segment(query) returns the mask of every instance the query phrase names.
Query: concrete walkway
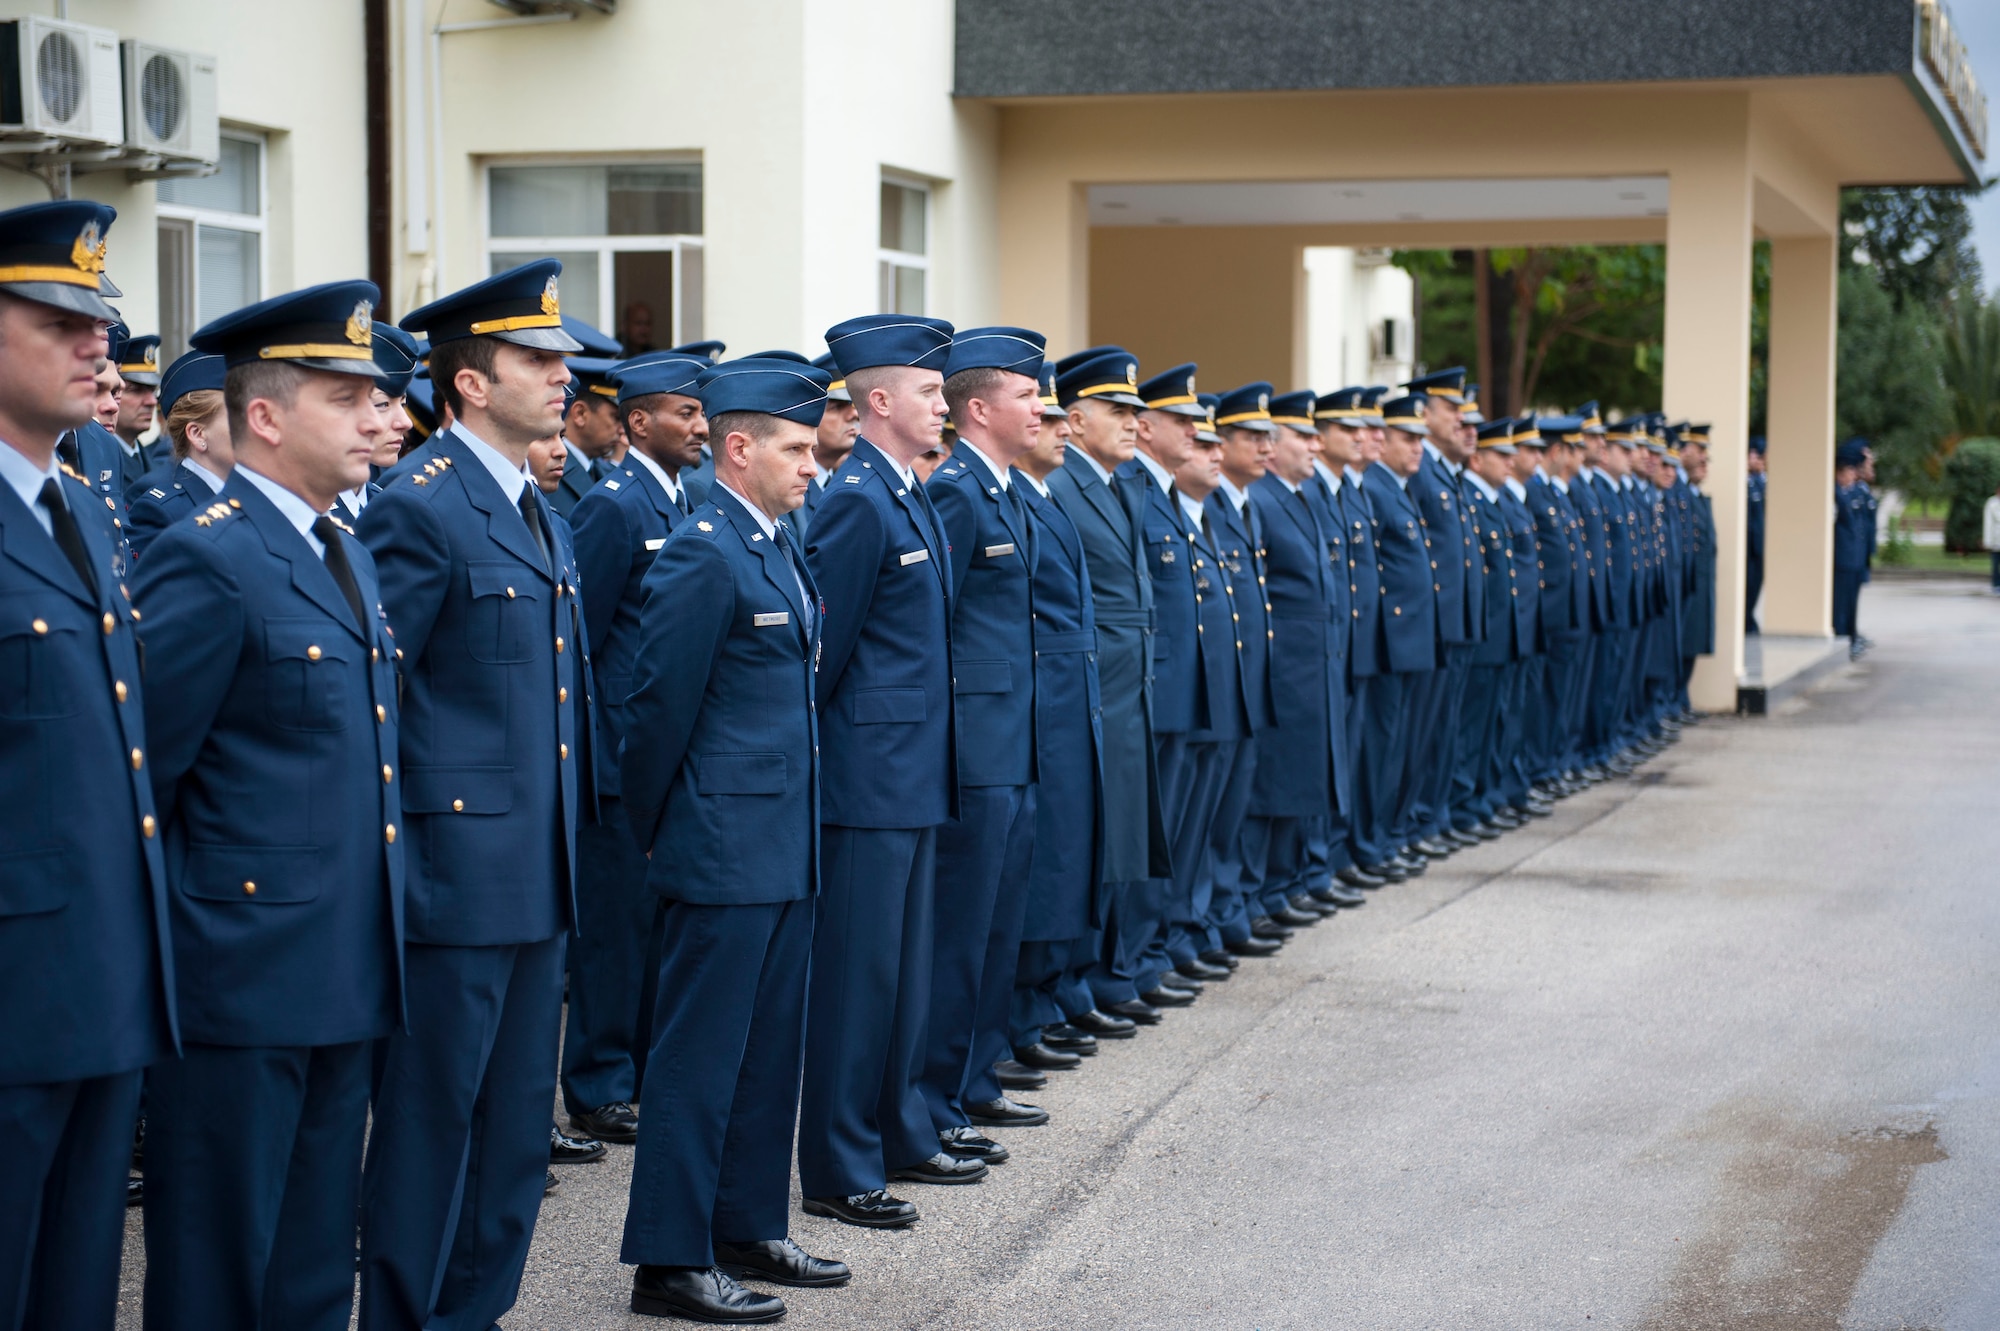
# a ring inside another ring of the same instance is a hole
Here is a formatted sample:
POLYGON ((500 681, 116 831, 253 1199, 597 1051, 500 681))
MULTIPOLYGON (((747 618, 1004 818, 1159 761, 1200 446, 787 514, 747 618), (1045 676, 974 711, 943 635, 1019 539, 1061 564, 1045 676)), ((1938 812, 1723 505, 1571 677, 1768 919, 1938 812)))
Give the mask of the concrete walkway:
MULTIPOLYGON (((787 1292, 790 1326, 825 1328, 1463 1328, 1813 1331, 2000 1327, 2000 605, 1965 583, 1870 587, 1861 614, 1878 651, 1763 719, 1712 718, 1638 775, 1567 800, 1550 820, 1453 860, 1308 933, 1136 1041, 1114 1045, 1037 1096, 1056 1124, 1006 1135, 1016 1157, 978 1188, 907 1188, 925 1216, 911 1233, 869 1233, 799 1216, 794 1237, 857 1270, 847 1290, 787 1292)), ((610 1163, 570 1168, 546 1205, 514 1331, 659 1326, 623 1311, 631 1273, 616 1262, 630 1152, 616 1147, 610 1163)))

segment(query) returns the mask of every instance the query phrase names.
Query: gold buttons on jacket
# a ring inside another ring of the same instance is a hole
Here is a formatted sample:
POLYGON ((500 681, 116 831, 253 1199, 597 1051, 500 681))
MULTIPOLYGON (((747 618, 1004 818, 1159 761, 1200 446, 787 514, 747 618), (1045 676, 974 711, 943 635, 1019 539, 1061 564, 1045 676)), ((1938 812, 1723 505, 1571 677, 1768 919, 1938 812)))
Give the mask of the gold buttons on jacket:
POLYGON ((254 895, 257 889, 255 882, 246 880, 243 884, 243 890, 246 895, 254 895))
POLYGON ((117 701, 121 703, 127 701, 129 695, 129 691, 125 683, 121 681, 114 682, 114 695, 117 701))
POLYGON ((317 661, 321 659, 323 654, 322 649, 316 645, 310 645, 307 649, 306 653, 308 660, 317 661))
POLYGON ((559 744, 559 758, 566 761, 569 755, 569 747, 565 744, 559 744))
POLYGON ((103 630, 107 635, 113 633, 116 627, 116 621, 114 617, 111 613, 107 612, 102 616, 102 624, 103 630))
POLYGON ((555 649, 558 654, 564 652, 564 640, 560 635, 555 640, 555 649))
POLYGON ((388 844, 394 844, 396 839, 397 831, 395 825, 390 824, 385 827, 385 839, 388 844))
POLYGON ((149 814, 142 817, 141 823, 142 835, 149 839, 154 836, 157 828, 156 818, 149 814))
POLYGON ((131 749, 130 760, 134 770, 141 770, 143 766, 143 762, 144 758, 142 750, 138 748, 131 749))
POLYGON ((46 635, 49 631, 49 627, 46 621, 40 618, 36 618, 31 622, 31 627, 37 635, 46 635))
POLYGON ((391 783, 393 779, 393 771, 391 766, 385 764, 382 768, 382 776, 385 784, 391 783))
POLYGON ((558 703, 564 703, 567 701, 567 689, 563 687, 559 687, 558 692, 558 703))
POLYGON ((379 704, 375 706, 375 711, 378 724, 386 722, 386 710, 385 706, 379 704))
POLYGON ((464 809, 464 801, 461 799, 454 799, 452 803, 452 808, 454 812, 462 812, 464 809))

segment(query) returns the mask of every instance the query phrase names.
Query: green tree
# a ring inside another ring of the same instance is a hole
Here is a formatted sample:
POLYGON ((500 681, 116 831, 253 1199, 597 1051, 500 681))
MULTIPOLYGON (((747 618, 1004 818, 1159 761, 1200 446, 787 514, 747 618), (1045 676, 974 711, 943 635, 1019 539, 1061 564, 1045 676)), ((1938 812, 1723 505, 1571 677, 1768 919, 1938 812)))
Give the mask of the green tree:
POLYGON ((2000 487, 2000 438, 1965 438, 1945 462, 1943 473, 1950 500, 1945 529, 1946 549, 1959 553, 1977 552, 1983 547, 1983 505, 2000 487))
POLYGON ((1951 320, 1946 324, 1943 345, 1942 373, 1949 394, 1953 428, 1959 436, 2000 436, 2000 304, 1967 299, 1957 302, 1951 320))
POLYGON ((1939 309, 1960 295, 1977 295, 1982 271, 1972 239, 1972 225, 1967 200, 1985 188, 1917 187, 1846 190, 1842 197, 1842 225, 1846 241, 1842 247, 1841 267, 1870 267, 1897 310, 1912 304, 1939 309))
POLYGON ((1899 308, 1871 266, 1852 267, 1839 275, 1836 436, 1866 435, 1875 447, 1879 483, 1925 499, 1944 499, 1940 444, 1950 431, 1951 413, 1940 370, 1942 327, 1936 310, 1912 301, 1899 308))

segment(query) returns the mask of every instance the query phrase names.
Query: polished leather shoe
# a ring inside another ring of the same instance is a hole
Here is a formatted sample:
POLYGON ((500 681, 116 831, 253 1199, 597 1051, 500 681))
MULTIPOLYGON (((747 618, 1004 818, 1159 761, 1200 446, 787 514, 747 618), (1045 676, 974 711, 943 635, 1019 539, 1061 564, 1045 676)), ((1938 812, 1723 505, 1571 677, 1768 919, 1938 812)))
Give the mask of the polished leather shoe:
POLYGON ((977 1160, 963 1160, 942 1151, 912 1165, 889 1170, 889 1178, 893 1180, 945 1185, 971 1184, 982 1181, 989 1172, 987 1165, 977 1160))
POLYGON ((1126 1018, 1139 1025, 1152 1025, 1159 1024, 1162 1018, 1159 1008, 1141 999, 1135 999, 1110 1005, 1109 1010, 1110 1015, 1126 1018))
POLYGON ((1101 1039, 1126 1039, 1135 1037, 1136 1023, 1126 1017, 1110 1015, 1095 1008, 1070 1018, 1067 1024, 1101 1039))
POLYGON ((1386 884, 1389 880, 1359 866, 1349 866, 1337 872, 1334 876, 1339 882, 1349 887, 1366 890, 1378 889, 1386 884))
POLYGON ((630 1303, 632 1313, 660 1317, 676 1317, 712 1324, 757 1324, 773 1322, 785 1316, 785 1303, 775 1296, 750 1291, 721 1269, 640 1265, 635 1272, 630 1303))
POLYGON ((1089 1033, 1066 1023, 1061 1023, 1042 1027, 1042 1045, 1055 1051, 1073 1053, 1087 1057, 1096 1055, 1098 1049, 1096 1038, 1089 1033))
POLYGON ((1240 959, 1224 948, 1206 950, 1199 954, 1199 959, 1209 966, 1228 970, 1233 973, 1240 964, 1240 959))
POLYGON ((1081 1055, 1073 1052, 1055 1050, 1045 1044, 1039 1042, 1030 1045, 1014 1047, 1015 1059, 1028 1067, 1044 1071, 1074 1069, 1081 1063, 1081 1055))
POLYGON ((570 1128, 583 1137, 616 1144, 636 1144, 638 1132, 638 1115, 630 1103, 618 1101, 581 1113, 570 1114, 570 1128))
POLYGON ((1006 1090, 1031 1090, 1043 1088, 1048 1084, 1046 1075, 1012 1058, 994 1063, 993 1068, 998 1083, 1006 1090))
POLYGON ((811 1256, 789 1238, 776 1240, 736 1243, 714 1242, 716 1267, 736 1280, 753 1279, 794 1287, 828 1287, 846 1284, 852 1275, 845 1263, 811 1256))
POLYGON ((1252 938, 1281 943, 1290 939, 1293 935, 1294 931, 1268 916, 1261 916, 1251 920, 1250 929, 1252 938))
POLYGON ((579 1164, 601 1159, 609 1152, 602 1142, 587 1138, 572 1137, 563 1133, 560 1128, 552 1124, 551 1132, 550 1163, 579 1164))
POLYGON ((1186 978, 1202 982, 1227 980, 1232 974, 1231 966, 1223 964, 1212 964, 1200 958, 1194 958, 1176 964, 1175 972, 1186 978))
POLYGON ((1290 909, 1318 918, 1323 918, 1338 913, 1339 907, 1331 901, 1323 900, 1316 895, 1319 889, 1303 892, 1289 899, 1290 909))
POLYGON ((128 1175, 127 1181, 126 1204, 128 1208, 141 1205, 143 1201, 144 1191, 143 1177, 128 1175))
POLYGON ((1324 887, 1314 889, 1309 895, 1316 904, 1323 908, 1331 906, 1334 910, 1347 909, 1364 905, 1368 899, 1365 893, 1334 880, 1324 887))
POLYGON ((1229 953, 1238 957, 1262 958, 1271 956, 1280 950, 1282 943, 1280 939, 1260 937, 1253 934, 1249 939, 1226 941, 1225 947, 1229 953))
POLYGON ((1526 800, 1518 807, 1518 811, 1533 817, 1542 818, 1551 816, 1554 811, 1553 805, 1549 802, 1538 799, 1531 798, 1526 800))
POLYGON ((805 1214, 835 1219, 851 1225, 872 1228, 901 1228, 918 1221, 919 1211, 913 1204, 894 1197, 882 1188, 843 1197, 802 1198, 802 1208, 805 1214))
POLYGON ((1273 910, 1268 918, 1277 924, 1295 929, 1304 927, 1317 923, 1321 917, 1318 912, 1301 910, 1294 906, 1287 905, 1273 910))
POLYGON ((968 1118, 976 1125, 984 1127, 1029 1127, 1045 1124, 1050 1120, 1047 1111, 1035 1106, 1016 1102, 1004 1096, 993 1100, 978 1102, 968 1102, 965 1106, 968 1118))
POLYGON ((1429 866, 1429 859, 1418 853, 1406 851, 1400 855, 1395 862, 1400 864, 1407 874, 1412 877, 1419 876, 1426 872, 1429 866))
POLYGON ((544 1191, 545 1198, 559 1187, 560 1181, 552 1169, 546 1171, 544 1191))
POLYGON ((1195 995, 1184 990, 1157 988, 1142 994, 1139 1000, 1157 1009, 1191 1006, 1195 1000, 1195 995))
POLYGON ((1447 858, 1456 852, 1457 846, 1447 844, 1435 838, 1426 838, 1415 843, 1413 849, 1430 859, 1440 859, 1447 858))
POLYGON ((990 1166, 1002 1164, 1011 1156, 1006 1147, 986 1137, 974 1126, 962 1125, 938 1134, 941 1145, 946 1153, 958 1159, 967 1159, 980 1161, 990 1166))
POLYGON ((1369 876, 1381 879, 1385 883, 1399 883, 1407 880, 1410 875, 1404 866, 1393 859, 1366 866, 1361 871, 1369 876))
POLYGON ((1454 827, 1446 830, 1441 836, 1460 849, 1468 849, 1481 844, 1480 839, 1468 831, 1454 827))

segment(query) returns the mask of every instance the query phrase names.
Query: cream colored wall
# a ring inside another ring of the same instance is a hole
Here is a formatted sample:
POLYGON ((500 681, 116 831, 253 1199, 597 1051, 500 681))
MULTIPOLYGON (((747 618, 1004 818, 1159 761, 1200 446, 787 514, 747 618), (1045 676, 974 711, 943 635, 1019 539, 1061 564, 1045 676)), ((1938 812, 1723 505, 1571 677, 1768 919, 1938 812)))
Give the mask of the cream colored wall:
MULTIPOLYGON (((216 55, 219 110, 225 125, 268 132, 265 292, 274 295, 306 284, 366 275, 367 267, 363 20, 361 0, 260 0, 251 23, 242 7, 213 0, 68 0, 68 18, 159 44, 216 55)), ((117 303, 131 327, 145 332, 158 326, 155 184, 128 181, 123 171, 76 174, 72 193, 117 206, 120 216, 109 237, 109 271, 126 295, 117 303)), ((41 182, 13 171, 0 171, 0 208, 46 200, 41 182)), ((50 4, 0 0, 0 19, 53 13, 50 4)))

